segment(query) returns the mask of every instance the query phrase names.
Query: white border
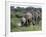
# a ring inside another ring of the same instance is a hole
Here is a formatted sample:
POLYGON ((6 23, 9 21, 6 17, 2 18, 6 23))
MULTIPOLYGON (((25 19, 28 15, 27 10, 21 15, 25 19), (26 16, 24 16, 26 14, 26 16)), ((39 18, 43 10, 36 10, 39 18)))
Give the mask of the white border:
POLYGON ((6 2, 6 36, 9 37, 14 36, 12 37, 18 36, 19 37, 20 36, 21 37, 25 35, 29 36, 32 35, 41 35, 39 34, 43 35, 44 34, 45 36, 46 32, 45 28, 46 30, 45 26, 46 27, 44 20, 45 20, 45 12, 46 12, 45 8, 45 4, 41 3, 33 3, 33 2, 30 4, 34 5, 38 5, 42 7, 42 31, 37 31, 25 32, 10 32, 10 8, 11 4, 16 4, 16 2, 6 2))

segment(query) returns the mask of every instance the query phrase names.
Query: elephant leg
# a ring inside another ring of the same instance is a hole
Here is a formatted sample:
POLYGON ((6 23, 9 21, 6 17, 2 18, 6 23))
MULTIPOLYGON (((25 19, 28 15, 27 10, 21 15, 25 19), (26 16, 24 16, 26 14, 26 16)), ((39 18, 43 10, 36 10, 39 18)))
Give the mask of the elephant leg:
POLYGON ((30 26, 31 20, 28 19, 28 26, 30 26))
POLYGON ((24 22, 21 22, 21 25, 24 26, 24 22))
POLYGON ((28 18, 26 21, 26 26, 28 26, 28 18))
POLYGON ((35 21, 32 21, 32 24, 35 25, 35 21))

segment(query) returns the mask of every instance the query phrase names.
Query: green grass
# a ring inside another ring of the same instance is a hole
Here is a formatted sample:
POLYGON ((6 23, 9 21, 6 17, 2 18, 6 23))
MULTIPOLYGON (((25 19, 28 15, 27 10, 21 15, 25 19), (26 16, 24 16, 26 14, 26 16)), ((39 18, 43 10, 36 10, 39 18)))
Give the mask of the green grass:
POLYGON ((29 25, 31 26, 27 27, 16 27, 12 29, 12 32, 24 31, 40 31, 42 29, 38 26, 29 25))
POLYGON ((20 21, 20 19, 16 18, 12 18, 11 30, 11 32, 15 32, 26 31, 38 31, 42 30, 42 26, 38 24, 39 25, 34 25, 33 27, 32 23, 30 26, 26 27, 21 27, 17 25, 20 21))

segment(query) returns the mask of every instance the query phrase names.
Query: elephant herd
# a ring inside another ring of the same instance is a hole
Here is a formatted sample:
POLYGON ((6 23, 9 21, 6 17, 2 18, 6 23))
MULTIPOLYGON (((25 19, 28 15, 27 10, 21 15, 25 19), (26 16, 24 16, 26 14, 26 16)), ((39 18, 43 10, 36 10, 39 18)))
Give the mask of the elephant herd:
POLYGON ((24 26, 30 26, 32 22, 32 25, 39 24, 39 23, 41 19, 40 15, 42 15, 37 13, 32 14, 31 12, 26 12, 25 15, 24 14, 21 18, 21 25, 24 26))

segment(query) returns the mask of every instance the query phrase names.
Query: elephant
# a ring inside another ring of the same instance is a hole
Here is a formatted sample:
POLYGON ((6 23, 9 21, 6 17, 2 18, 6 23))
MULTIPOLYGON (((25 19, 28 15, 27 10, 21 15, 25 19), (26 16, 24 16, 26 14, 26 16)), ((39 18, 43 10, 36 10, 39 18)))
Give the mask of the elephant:
POLYGON ((30 26, 31 24, 30 25, 31 21, 34 26, 37 22, 38 24, 40 20, 40 17, 38 13, 36 12, 35 12, 32 14, 31 12, 27 12, 22 16, 21 21, 22 26, 30 26))
POLYGON ((26 12, 25 15, 22 16, 21 21, 22 26, 30 26, 30 24, 32 21, 32 14, 30 12, 26 12))
POLYGON ((30 12, 26 12, 24 16, 26 19, 26 25, 29 26, 32 21, 32 14, 30 12))
POLYGON ((39 23, 41 20, 41 16, 40 12, 33 12, 33 13, 32 17, 33 15, 32 20, 34 24, 39 24, 39 23))
POLYGON ((21 26, 25 26, 26 24, 26 18, 23 16, 21 19, 21 26))

